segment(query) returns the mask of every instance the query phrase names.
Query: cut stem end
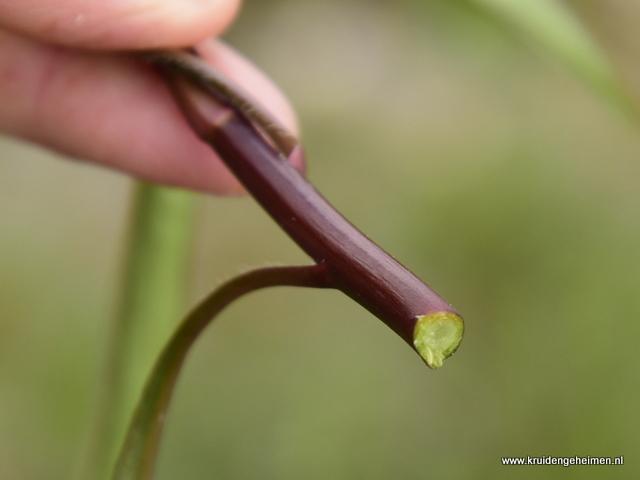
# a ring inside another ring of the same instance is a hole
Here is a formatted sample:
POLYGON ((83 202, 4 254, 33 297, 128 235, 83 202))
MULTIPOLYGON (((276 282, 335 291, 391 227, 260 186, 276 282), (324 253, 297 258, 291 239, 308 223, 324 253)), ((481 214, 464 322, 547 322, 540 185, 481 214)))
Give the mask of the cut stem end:
POLYGON ((452 355, 458 347, 461 341, 464 331, 464 323, 461 317, 451 312, 438 312, 423 316, 419 316, 414 331, 413 342, 416 349, 428 366, 434 369, 441 367, 445 359, 452 355))

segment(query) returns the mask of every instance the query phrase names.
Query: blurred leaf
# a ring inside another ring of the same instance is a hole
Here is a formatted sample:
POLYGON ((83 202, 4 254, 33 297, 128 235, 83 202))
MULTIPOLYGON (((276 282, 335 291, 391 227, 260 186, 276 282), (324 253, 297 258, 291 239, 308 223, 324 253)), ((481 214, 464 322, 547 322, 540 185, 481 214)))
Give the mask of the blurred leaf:
POLYGON ((571 9, 558 0, 470 0, 521 36, 555 57, 562 63, 576 73, 588 84, 614 106, 633 119, 638 119, 638 109, 634 98, 609 60, 589 31, 585 28, 571 9))

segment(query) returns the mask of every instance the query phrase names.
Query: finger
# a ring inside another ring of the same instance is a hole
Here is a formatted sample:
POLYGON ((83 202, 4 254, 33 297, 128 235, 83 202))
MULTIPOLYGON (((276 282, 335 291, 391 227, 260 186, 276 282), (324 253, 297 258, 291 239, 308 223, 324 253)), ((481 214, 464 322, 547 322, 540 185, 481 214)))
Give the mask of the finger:
POLYGON ((6 0, 0 2, 0 27, 45 41, 62 45, 96 49, 142 49, 166 47, 178 47, 191 45, 211 36, 219 35, 230 24, 240 6, 240 0, 109 0, 105 1, 85 0, 6 0))
MULTIPOLYGON (((152 68, 129 56, 121 55, 79 53, 70 49, 54 48, 7 33, 0 33, 0 129, 15 135, 32 140, 77 158, 87 159, 153 182, 215 193, 236 193, 242 190, 238 183, 209 147, 200 141, 190 129, 162 80, 152 68)), ((218 62, 231 77, 241 81, 249 93, 263 102, 283 124, 295 132, 295 117, 284 99, 264 76, 232 50, 213 43, 207 47, 215 53, 213 61, 218 62)))

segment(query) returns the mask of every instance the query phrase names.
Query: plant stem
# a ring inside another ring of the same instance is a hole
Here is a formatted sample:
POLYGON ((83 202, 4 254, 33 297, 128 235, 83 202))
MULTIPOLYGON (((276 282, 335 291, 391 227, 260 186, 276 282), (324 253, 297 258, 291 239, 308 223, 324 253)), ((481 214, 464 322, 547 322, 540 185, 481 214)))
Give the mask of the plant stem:
POLYGON ((417 351, 431 368, 437 368, 458 348, 464 329, 463 321, 454 309, 427 285, 365 236, 335 210, 287 160, 286 156, 302 154, 301 148, 266 121, 259 108, 254 109, 250 101, 223 83, 196 58, 184 52, 155 52, 145 57, 159 66, 185 116, 197 134, 214 148, 235 175, 274 219, 317 264, 308 266, 264 268, 236 277, 217 289, 185 318, 161 354, 147 383, 131 423, 111 480, 151 480, 168 407, 182 365, 193 343, 215 315, 235 299, 249 292, 270 286, 283 285, 339 289, 384 321, 417 351), (262 127, 260 132, 252 121, 262 127))
POLYGON ((162 352, 147 383, 129 428, 128 433, 114 472, 113 480, 151 480, 166 414, 178 375, 188 352, 199 335, 216 315, 234 300, 252 291, 273 286, 293 286, 327 288, 329 284, 325 268, 321 265, 273 267, 254 270, 234 278, 218 288, 187 315, 162 352))
POLYGON ((189 192, 161 187, 138 181, 136 188, 119 305, 106 365, 105 381, 101 388, 96 418, 96 426, 90 446, 89 458, 82 478, 99 479, 108 478, 127 425, 148 374, 163 345, 173 330, 182 311, 195 208, 195 195, 189 192))
MULTIPOLYGON (((325 265, 333 286, 349 296, 382 320, 419 353, 431 368, 442 366, 442 360, 453 353, 460 342, 464 329, 462 320, 453 307, 426 284, 363 234, 330 205, 327 201, 282 154, 271 145, 240 108, 235 105, 236 99, 219 90, 208 77, 206 65, 188 53, 170 52, 171 58, 179 55, 182 62, 162 61, 162 53, 157 52, 148 58, 158 64, 185 115, 195 132, 214 149, 244 186, 283 229, 316 263, 325 265), (424 318, 436 315, 438 322, 424 322, 424 318), (424 335, 439 338, 437 342, 425 341, 424 335), (417 328, 420 322, 429 328, 417 328)), ((299 146, 293 150, 292 155, 302 154, 299 146)))

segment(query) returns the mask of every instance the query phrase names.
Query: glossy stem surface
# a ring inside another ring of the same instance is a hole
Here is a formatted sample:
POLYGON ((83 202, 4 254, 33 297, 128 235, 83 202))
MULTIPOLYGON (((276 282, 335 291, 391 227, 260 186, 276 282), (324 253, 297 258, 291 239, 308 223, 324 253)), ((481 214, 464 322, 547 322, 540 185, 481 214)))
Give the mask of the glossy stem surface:
MULTIPOLYGON (((172 68, 164 68, 164 73, 187 119, 202 139, 211 145, 245 187, 283 229, 316 263, 325 265, 332 281, 332 286, 341 290, 381 319, 414 348, 414 333, 418 318, 437 312, 449 312, 457 317, 457 311, 431 288, 369 239, 334 209, 320 193, 275 149, 243 114, 225 101, 220 94, 205 83, 184 75, 172 68)), ((300 146, 291 155, 301 154, 300 146)))

